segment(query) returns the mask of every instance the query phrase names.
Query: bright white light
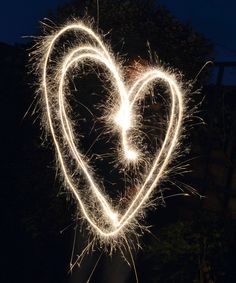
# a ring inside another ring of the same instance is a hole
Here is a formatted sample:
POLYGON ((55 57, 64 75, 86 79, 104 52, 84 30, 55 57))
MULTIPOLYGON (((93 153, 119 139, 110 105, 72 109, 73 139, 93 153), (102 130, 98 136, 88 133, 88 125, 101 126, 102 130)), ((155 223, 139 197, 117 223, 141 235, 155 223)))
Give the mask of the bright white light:
POLYGON ((52 137, 60 167, 61 172, 69 189, 76 200, 80 209, 81 214, 91 227, 92 231, 104 239, 116 238, 130 230, 137 221, 137 216, 147 203, 154 189, 159 185, 162 178, 166 173, 169 164, 178 143, 182 127, 184 108, 183 92, 174 76, 156 67, 146 69, 136 80, 132 85, 125 83, 124 76, 120 68, 120 64, 116 63, 114 56, 107 48, 100 37, 93 30, 81 23, 74 23, 66 26, 47 38, 43 45, 41 68, 42 72, 42 82, 41 86, 49 130, 52 137), (133 144, 135 140, 130 135, 137 126, 135 122, 136 116, 137 102, 143 100, 148 87, 160 81, 165 82, 169 90, 170 100, 170 107, 168 124, 166 133, 163 143, 152 158, 147 174, 138 180, 139 188, 133 198, 124 211, 120 211, 113 203, 121 204, 122 199, 113 202, 106 196, 98 184, 89 164, 88 160, 76 146, 78 144, 75 139, 74 131, 72 122, 68 116, 67 89, 67 81, 70 71, 75 67, 83 66, 87 64, 99 64, 107 73, 107 80, 111 81, 114 105, 110 106, 111 113, 105 116, 112 132, 118 133, 120 138, 117 147, 119 157, 117 162, 121 162, 125 169, 128 161, 139 161, 140 156, 145 155, 140 144, 133 144), (71 49, 61 61, 52 64, 52 56, 59 41, 64 34, 72 31, 78 34, 78 44, 71 49), (72 159, 88 185, 86 200, 78 186, 78 181, 71 170, 69 164, 72 159))
POLYGON ((116 123, 122 130, 127 131, 130 129, 131 125, 131 114, 129 110, 130 109, 125 109, 128 108, 124 106, 122 110, 121 108, 117 114, 116 113, 115 120, 116 123))
POLYGON ((136 160, 138 156, 137 152, 130 150, 129 149, 126 153, 126 158, 132 160, 136 160))

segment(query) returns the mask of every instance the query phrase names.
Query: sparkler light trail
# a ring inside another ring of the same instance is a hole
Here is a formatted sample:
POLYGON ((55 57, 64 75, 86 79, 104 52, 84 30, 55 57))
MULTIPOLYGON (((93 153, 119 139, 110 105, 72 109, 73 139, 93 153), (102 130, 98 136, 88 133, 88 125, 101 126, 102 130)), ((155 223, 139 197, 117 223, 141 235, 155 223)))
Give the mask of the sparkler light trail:
POLYGON ((41 81, 42 101, 44 105, 46 119, 49 133, 52 138, 61 173, 69 190, 78 204, 81 214, 91 228, 95 235, 104 241, 124 237, 125 233, 133 229, 138 222, 138 217, 150 200, 153 192, 167 172, 168 167, 179 144, 181 134, 185 108, 184 93, 175 76, 157 66, 145 68, 131 85, 126 79, 121 65, 99 35, 95 33, 92 29, 81 22, 76 22, 65 26, 46 38, 43 43, 40 51, 41 57, 40 67, 42 76, 41 81), (168 123, 166 133, 163 141, 152 160, 146 165, 147 170, 141 174, 136 186, 136 192, 131 201, 125 208, 115 204, 122 202, 122 198, 115 201, 106 194, 87 157, 78 146, 78 136, 74 129, 74 125, 69 114, 70 110, 68 102, 69 90, 68 83, 72 71, 80 72, 83 66, 98 65, 106 72, 106 82, 109 82, 110 95, 111 99, 104 116, 108 129, 120 137, 117 147, 118 161, 125 168, 135 166, 142 159, 149 160, 142 151, 142 137, 138 135, 133 138, 133 134, 139 126, 139 119, 138 110, 139 102, 144 100, 145 96, 152 87, 158 83, 164 83, 168 90, 170 99, 170 106, 168 123), (77 40, 76 44, 67 50, 67 54, 56 60, 54 59, 58 51, 57 46, 69 34, 76 35, 77 40), (85 180, 81 189, 77 172, 81 173, 79 177, 85 180))

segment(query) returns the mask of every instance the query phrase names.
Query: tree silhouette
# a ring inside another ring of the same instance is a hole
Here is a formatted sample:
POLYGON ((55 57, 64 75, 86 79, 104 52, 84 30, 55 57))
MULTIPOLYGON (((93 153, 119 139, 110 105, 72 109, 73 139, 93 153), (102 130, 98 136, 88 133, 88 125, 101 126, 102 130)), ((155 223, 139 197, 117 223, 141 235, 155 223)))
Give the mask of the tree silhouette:
POLYGON ((212 43, 199 33, 189 26, 180 22, 168 12, 168 10, 153 0, 137 0, 131 1, 127 0, 123 1, 107 0, 100 1, 100 5, 97 5, 99 1, 95 0, 82 1, 80 0, 73 0, 58 8, 55 14, 50 17, 57 24, 63 24, 71 19, 81 19, 89 17, 93 19, 95 27, 98 26, 105 34, 111 31, 110 36, 112 47, 115 51, 125 54, 127 53, 129 58, 133 59, 139 56, 149 61, 150 59, 147 43, 148 42, 152 51, 156 53, 161 61, 174 68, 178 68, 184 74, 186 79, 193 79, 200 69, 212 54, 213 47, 212 43))

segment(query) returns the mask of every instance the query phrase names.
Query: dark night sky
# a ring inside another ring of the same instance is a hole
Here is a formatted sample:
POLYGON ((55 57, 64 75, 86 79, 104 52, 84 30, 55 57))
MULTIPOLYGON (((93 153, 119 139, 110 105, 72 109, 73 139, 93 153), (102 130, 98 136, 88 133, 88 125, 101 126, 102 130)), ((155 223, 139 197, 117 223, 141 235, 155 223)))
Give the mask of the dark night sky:
POLYGON ((163 4, 171 11, 173 15, 185 22, 189 23, 198 31, 202 33, 207 37, 211 39, 217 46, 217 51, 222 54, 218 54, 219 59, 224 60, 236 60, 236 19, 235 15, 236 7, 236 0, 199 0, 195 1, 177 0, 179 1, 171 0, 159 0, 159 2, 163 4))
MULTIPOLYGON (((164 4, 171 12, 174 15, 182 21, 189 23, 197 30, 213 41, 216 46, 216 60, 225 61, 236 61, 236 19, 235 15, 236 7, 236 0, 197 0, 192 1, 180 0, 159 0, 159 3, 164 4)), ((32 35, 36 29, 40 20, 47 16, 49 10, 55 10, 57 6, 70 0, 40 0, 36 1, 28 0, 15 0, 13 1, 2 1, 0 5, 0 41, 10 43, 20 42, 22 43, 26 41, 26 39, 22 39, 21 36, 28 35, 32 35)), ((102 5, 102 1, 100 0, 100 5, 102 5)))
POLYGON ((64 3, 69 1, 63 0, 2 0, 0 6, 0 42, 12 43, 19 42, 24 43, 24 40, 20 37, 27 35, 32 35, 38 26, 38 22, 48 15, 48 10, 56 10, 57 6, 64 3))

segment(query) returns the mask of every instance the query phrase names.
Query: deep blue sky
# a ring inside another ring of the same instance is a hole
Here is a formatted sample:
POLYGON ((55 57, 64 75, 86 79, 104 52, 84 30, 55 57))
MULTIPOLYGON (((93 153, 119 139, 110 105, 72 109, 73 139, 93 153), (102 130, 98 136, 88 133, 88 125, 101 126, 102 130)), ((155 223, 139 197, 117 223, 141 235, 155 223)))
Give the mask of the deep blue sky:
POLYGON ((190 23, 195 29, 204 34, 209 38, 217 45, 217 49, 224 49, 227 54, 224 55, 225 59, 230 59, 231 55, 235 60, 236 58, 236 0, 190 0, 189 1, 183 0, 159 0, 159 2, 163 3, 175 16, 183 21, 190 23))
MULTIPOLYGON (((175 16, 182 21, 189 23, 197 30, 213 41, 216 45, 216 60, 223 61, 223 60, 236 61, 236 0, 159 0, 159 2, 165 5, 171 12, 175 16)), ((70 0, 10 0, 6 1, 2 0, 0 6, 0 41, 9 43, 24 42, 21 36, 34 34, 40 20, 47 16, 49 10, 55 10, 57 6, 70 0)), ((100 5, 102 5, 102 0, 100 0, 100 5)))
MULTIPOLYGON (((219 49, 224 49, 224 59, 236 59, 236 0, 159 0, 159 2, 165 5, 176 17, 185 22, 191 23, 195 29, 203 33, 215 43, 217 44, 219 49)), ((15 0, 9 1, 1 1, 0 8, 0 41, 9 43, 22 42, 21 36, 26 35, 32 35, 38 24, 37 22, 47 16, 47 12, 51 9, 54 10, 59 5, 69 0, 15 0)), ((102 0, 100 0, 100 5, 102 5, 102 0)))
POLYGON ((38 22, 48 15, 48 10, 55 10, 58 5, 68 2, 68 0, 0 0, 0 41, 8 43, 24 42, 21 37, 27 35, 32 35, 38 26, 38 22))

